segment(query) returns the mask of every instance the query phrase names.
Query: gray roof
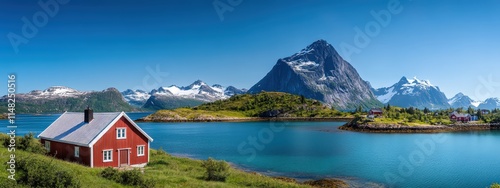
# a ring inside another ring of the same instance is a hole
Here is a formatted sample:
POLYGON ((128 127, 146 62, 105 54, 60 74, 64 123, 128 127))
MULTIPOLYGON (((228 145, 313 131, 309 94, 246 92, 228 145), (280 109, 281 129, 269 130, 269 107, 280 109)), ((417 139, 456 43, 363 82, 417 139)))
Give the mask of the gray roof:
POLYGON ((116 119, 123 114, 119 112, 107 113, 94 113, 93 116, 94 118, 91 122, 87 123, 84 122, 84 113, 80 112, 65 112, 61 116, 42 132, 39 136, 40 137, 51 140, 74 144, 77 145, 89 146, 94 139, 103 131, 116 119))

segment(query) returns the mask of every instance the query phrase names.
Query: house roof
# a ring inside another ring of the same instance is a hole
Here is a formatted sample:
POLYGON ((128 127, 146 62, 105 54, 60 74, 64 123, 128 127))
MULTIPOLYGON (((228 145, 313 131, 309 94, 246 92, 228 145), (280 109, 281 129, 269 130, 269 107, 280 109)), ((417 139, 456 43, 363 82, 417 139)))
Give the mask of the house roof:
POLYGON ((38 137, 49 140, 90 147, 98 140, 122 117, 124 117, 150 141, 154 140, 148 135, 132 120, 123 112, 101 113, 93 113, 93 120, 88 123, 84 123, 84 113, 80 112, 65 112, 40 134, 38 137))
POLYGON ((456 112, 451 113, 450 116, 456 115, 454 116, 458 118, 459 117, 470 117, 470 115, 468 114, 459 113, 455 111, 456 112))
POLYGON ((382 112, 384 111, 380 108, 373 108, 369 111, 378 112, 382 112))

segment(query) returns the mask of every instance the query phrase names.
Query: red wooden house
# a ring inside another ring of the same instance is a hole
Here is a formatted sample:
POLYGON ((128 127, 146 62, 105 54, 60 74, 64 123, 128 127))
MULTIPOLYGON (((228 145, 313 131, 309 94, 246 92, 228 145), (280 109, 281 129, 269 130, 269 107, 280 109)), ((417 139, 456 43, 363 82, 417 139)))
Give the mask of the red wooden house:
POLYGON ((368 114, 371 115, 375 116, 379 116, 383 115, 383 110, 380 108, 374 108, 370 109, 370 110, 368 114))
POLYGON ((456 112, 451 113, 450 116, 450 120, 453 121, 463 122, 467 122, 471 121, 472 118, 471 117, 469 114, 465 114, 459 113, 455 111, 456 112))
POLYGON ((87 108, 84 113, 78 112, 65 112, 38 136, 43 144, 52 156, 61 159, 80 163, 92 167, 108 167, 131 166, 143 166, 149 162, 149 148, 150 142, 154 140, 148 135, 132 120, 123 112, 109 113, 93 113, 92 109, 87 108))

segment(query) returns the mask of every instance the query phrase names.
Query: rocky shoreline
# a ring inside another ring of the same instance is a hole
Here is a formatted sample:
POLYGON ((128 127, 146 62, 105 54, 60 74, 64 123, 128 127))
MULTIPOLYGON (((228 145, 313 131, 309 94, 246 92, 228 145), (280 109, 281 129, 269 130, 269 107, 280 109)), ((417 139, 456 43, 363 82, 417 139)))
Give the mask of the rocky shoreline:
POLYGON ((467 124, 451 125, 433 125, 411 126, 404 125, 386 124, 379 124, 375 125, 369 124, 363 124, 359 125, 350 123, 348 123, 338 128, 344 130, 361 132, 384 133, 428 133, 449 132, 472 131, 482 131, 486 130, 499 129, 499 126, 486 124, 477 125, 471 124, 472 125, 467 124))

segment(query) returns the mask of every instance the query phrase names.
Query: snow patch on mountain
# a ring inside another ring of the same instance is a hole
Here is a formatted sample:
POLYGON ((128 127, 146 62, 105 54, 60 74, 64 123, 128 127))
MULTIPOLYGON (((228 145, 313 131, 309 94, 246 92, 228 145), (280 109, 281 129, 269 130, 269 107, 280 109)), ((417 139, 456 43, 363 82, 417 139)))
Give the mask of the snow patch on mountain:
POLYGON ((311 61, 291 61, 286 63, 291 66, 296 72, 311 72, 311 68, 312 69, 319 66, 320 65, 316 63, 311 61))
POLYGON ((137 106, 141 106, 148 100, 151 95, 147 92, 139 89, 135 90, 128 89, 125 91, 121 92, 122 96, 124 97, 125 101, 132 105, 137 106))
POLYGON ((64 86, 53 86, 41 91, 43 90, 34 90, 28 93, 24 94, 19 94, 16 96, 21 97, 35 99, 39 99, 48 98, 46 99, 58 98, 63 97, 61 98, 73 97, 77 97, 89 93, 87 92, 83 92, 64 86))
POLYGON ((483 102, 481 101, 474 101, 470 104, 473 106, 477 108, 478 106, 479 108, 479 105, 483 102))
POLYGON ((377 96, 377 98, 380 102, 384 103, 384 104, 389 102, 392 98, 393 96, 397 94, 397 92, 393 90, 395 89, 393 88, 389 88, 389 91, 385 92, 387 93, 379 96, 377 96))

